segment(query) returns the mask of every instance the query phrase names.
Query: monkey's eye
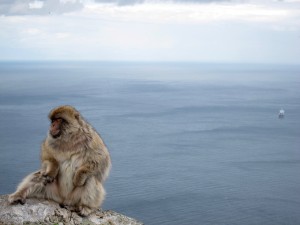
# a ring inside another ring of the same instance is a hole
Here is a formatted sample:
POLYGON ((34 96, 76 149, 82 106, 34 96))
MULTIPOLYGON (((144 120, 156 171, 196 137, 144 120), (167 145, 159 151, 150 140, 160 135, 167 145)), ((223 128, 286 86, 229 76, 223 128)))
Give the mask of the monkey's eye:
POLYGON ((68 121, 62 118, 60 118, 62 122, 62 123, 67 124, 68 124, 68 121))
POLYGON ((61 124, 69 124, 68 121, 63 118, 59 117, 55 118, 53 118, 51 119, 51 123, 53 123, 57 121, 61 124))
POLYGON ((61 118, 52 118, 51 121, 52 123, 58 120, 65 121, 61 118))

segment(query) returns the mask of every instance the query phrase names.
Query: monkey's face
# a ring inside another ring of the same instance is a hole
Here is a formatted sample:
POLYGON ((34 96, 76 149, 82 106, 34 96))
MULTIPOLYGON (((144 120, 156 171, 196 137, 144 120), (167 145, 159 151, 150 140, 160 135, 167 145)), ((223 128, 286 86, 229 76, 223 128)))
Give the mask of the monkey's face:
POLYGON ((64 123, 65 123, 64 119, 60 118, 54 118, 51 121, 51 123, 50 127, 49 132, 53 138, 57 138, 61 136, 64 123))
POLYGON ((64 139, 65 141, 70 138, 74 135, 77 134, 80 127, 79 121, 80 119, 80 115, 78 111, 74 108, 70 106, 61 106, 54 109, 50 112, 48 116, 51 122, 49 133, 50 136, 55 139, 62 137, 59 139, 64 139))

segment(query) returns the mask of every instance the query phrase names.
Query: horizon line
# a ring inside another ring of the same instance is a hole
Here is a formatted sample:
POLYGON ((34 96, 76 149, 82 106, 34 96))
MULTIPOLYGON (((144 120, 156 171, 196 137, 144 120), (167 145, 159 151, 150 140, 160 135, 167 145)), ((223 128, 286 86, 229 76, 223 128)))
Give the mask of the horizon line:
POLYGON ((14 63, 28 62, 28 63, 32 62, 44 63, 42 62, 49 63, 64 63, 68 62, 70 63, 74 62, 91 63, 130 63, 128 64, 135 63, 140 63, 153 64, 158 63, 183 64, 218 64, 229 65, 233 64, 248 65, 275 65, 279 66, 281 65, 300 66, 300 61, 299 63, 291 62, 290 63, 284 62, 255 62, 247 61, 249 62, 229 61, 208 61, 186 60, 112 60, 90 59, 56 59, 58 60, 52 59, 0 59, 0 63, 5 63, 9 62, 14 63))

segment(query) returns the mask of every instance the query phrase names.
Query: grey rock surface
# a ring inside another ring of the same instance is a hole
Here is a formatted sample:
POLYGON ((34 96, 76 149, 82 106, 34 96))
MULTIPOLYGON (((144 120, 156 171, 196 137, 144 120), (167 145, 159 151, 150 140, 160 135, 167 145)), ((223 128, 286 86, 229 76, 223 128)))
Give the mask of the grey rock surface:
POLYGON ((60 207, 56 202, 40 199, 27 199, 25 205, 18 204, 14 205, 10 205, 7 200, 8 196, 6 195, 0 195, 0 225, 8 225, 15 224, 13 225, 30 224, 39 225, 43 224, 48 225, 93 225, 97 224, 106 225, 142 225, 142 223, 136 220, 110 210, 104 211, 99 210, 92 214, 87 217, 81 217, 76 213, 60 207))

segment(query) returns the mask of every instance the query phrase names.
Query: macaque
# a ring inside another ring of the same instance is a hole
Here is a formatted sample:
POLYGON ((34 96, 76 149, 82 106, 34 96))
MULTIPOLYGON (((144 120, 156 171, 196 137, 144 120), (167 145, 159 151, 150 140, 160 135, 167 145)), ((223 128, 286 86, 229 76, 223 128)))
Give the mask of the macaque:
POLYGON ((41 147, 41 152, 42 168, 26 177, 19 185, 15 193, 9 196, 9 203, 19 203, 24 204, 26 198, 34 197, 53 200, 83 216, 86 216, 101 206, 105 196, 105 191, 102 185, 109 173, 111 165, 110 155, 104 143, 101 138, 95 130, 81 115, 76 109, 70 106, 61 106, 52 110, 49 114, 49 118, 51 122, 48 134, 41 147))

